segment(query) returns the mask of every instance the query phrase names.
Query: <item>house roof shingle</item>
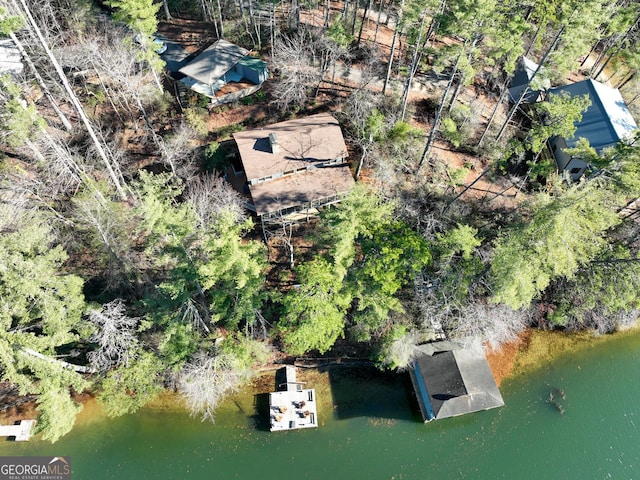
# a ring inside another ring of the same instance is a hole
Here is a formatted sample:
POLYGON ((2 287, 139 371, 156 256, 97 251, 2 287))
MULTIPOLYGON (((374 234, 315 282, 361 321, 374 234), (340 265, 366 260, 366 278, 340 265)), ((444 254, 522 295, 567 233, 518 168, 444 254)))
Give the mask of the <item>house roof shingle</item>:
POLYGON ((336 159, 347 157, 347 148, 338 122, 331 114, 322 113, 302 118, 291 120, 267 126, 259 129, 237 132, 233 134, 239 150, 246 176, 249 181, 267 177, 276 174, 306 168, 315 163, 322 163, 336 159), (268 138, 271 133, 275 134, 278 140, 279 148, 276 153, 272 153, 271 146, 268 138))
POLYGON ((348 164, 321 167, 294 175, 285 176, 268 182, 263 182, 250 186, 250 191, 257 214, 261 215, 301 205, 305 205, 315 200, 323 199, 349 191, 355 183, 348 164))
POLYGON ((179 72, 202 83, 209 85, 213 83, 220 78, 241 60, 249 54, 249 51, 239 46, 222 39, 220 39, 207 48, 188 63, 178 70, 179 72))

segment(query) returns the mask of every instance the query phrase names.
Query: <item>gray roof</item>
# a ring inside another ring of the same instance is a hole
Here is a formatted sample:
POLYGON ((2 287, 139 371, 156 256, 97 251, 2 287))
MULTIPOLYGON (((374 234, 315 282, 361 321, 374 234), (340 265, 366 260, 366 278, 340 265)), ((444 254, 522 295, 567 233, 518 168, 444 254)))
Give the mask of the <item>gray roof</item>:
POLYGON ((573 137, 566 140, 569 148, 575 147, 577 141, 580 137, 587 139, 592 147, 600 154, 604 148, 615 145, 619 141, 630 137, 638 127, 618 89, 611 88, 599 82, 590 79, 584 81, 551 89, 547 93, 556 94, 566 92, 572 96, 588 95, 592 103, 590 107, 583 113, 582 120, 576 124, 577 129, 573 137))
POLYGON ((0 42, 0 74, 10 73, 11 74, 18 74, 22 73, 23 69, 22 57, 18 48, 11 39, 2 39, 0 42))
POLYGON ((450 417, 503 406, 504 402, 496 384, 480 345, 464 347, 460 344, 448 341, 443 341, 420 346, 420 354, 414 362, 411 371, 411 375, 423 416, 425 421, 450 417))
POLYGON ((172 73, 174 73, 180 70, 184 64, 189 54, 182 46, 175 41, 161 35, 156 35, 156 38, 164 42, 166 49, 160 56, 165 63, 168 70, 172 73))
POLYGON ((241 60, 249 54, 248 50, 224 40, 220 39, 206 49, 183 67, 179 69, 179 72, 200 82, 209 85, 213 83, 220 78, 241 60))
MULTIPOLYGON (((538 68, 538 64, 524 56, 523 56, 518 59, 515 71, 509 85, 509 95, 512 102, 516 102, 520 98, 521 93, 530 82, 538 68)), ((539 90, 532 90, 525 94, 524 101, 530 103, 535 102, 539 95, 539 90)))

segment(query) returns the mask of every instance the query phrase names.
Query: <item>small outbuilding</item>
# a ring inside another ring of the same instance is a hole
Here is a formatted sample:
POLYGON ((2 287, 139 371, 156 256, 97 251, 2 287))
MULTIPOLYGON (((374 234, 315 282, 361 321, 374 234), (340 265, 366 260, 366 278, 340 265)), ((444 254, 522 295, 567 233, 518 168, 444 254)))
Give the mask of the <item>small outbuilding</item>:
MULTIPOLYGON (((509 93, 510 101, 513 103, 517 102, 522 92, 530 83, 539 68, 538 64, 523 55, 518 60, 516 64, 516 69, 510 82, 508 91, 509 93)), ((537 101, 540 94, 540 91, 536 88, 531 88, 525 95, 522 100, 526 103, 533 103, 537 101)))
POLYGON ((253 93, 258 90, 267 78, 267 63, 258 58, 251 57, 248 50, 225 40, 220 39, 182 66, 177 72, 186 76, 180 81, 195 91, 210 98, 214 105, 227 103, 237 100, 253 93))
POLYGON ((411 366, 410 373, 422 415, 425 422, 504 406, 504 402, 492 374, 481 346, 467 346, 449 341, 441 341, 420 346, 420 353, 411 366))
POLYGON ((638 127, 628 107, 618 89, 612 88, 594 80, 590 79, 580 82, 547 90, 549 94, 560 94, 565 92, 572 96, 588 95, 592 105, 583 113, 581 121, 575 125, 576 129, 575 134, 569 139, 557 136, 552 138, 549 143, 560 172, 567 172, 571 179, 575 181, 580 178, 589 166, 582 158, 574 157, 568 154, 564 149, 575 147, 579 138, 585 138, 599 155, 607 148, 615 146, 618 142, 631 138, 638 127))

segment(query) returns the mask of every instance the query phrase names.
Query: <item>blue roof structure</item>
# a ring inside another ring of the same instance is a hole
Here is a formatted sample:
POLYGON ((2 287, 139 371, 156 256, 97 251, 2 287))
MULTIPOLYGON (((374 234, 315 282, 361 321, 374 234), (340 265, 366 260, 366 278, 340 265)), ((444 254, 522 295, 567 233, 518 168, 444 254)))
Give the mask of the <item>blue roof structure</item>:
POLYGON ((547 90, 549 94, 560 94, 567 91, 572 97, 588 94, 592 104, 582 116, 582 121, 576 124, 577 129, 573 137, 566 140, 567 146, 571 148, 575 146, 579 138, 586 138, 592 147, 600 154, 604 148, 613 146, 619 141, 629 138, 638 127, 618 89, 614 89, 594 80, 589 79, 584 81, 547 90))

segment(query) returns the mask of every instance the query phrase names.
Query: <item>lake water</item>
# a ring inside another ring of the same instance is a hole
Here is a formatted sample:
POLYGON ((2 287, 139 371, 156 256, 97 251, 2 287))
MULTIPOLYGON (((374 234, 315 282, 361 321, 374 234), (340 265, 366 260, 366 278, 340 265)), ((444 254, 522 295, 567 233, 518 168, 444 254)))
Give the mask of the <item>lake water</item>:
POLYGON ((113 420, 86 414, 72 432, 53 445, 35 440, 25 443, 1 442, 0 455, 70 455, 75 479, 323 479, 631 479, 640 477, 640 333, 614 339, 558 359, 552 364, 503 383, 501 390, 506 404, 504 408, 422 424, 406 376, 374 376, 333 369, 330 375, 333 396, 326 391, 318 429, 269 433, 255 411, 265 399, 257 395, 254 406, 231 401, 219 412, 216 424, 202 423, 181 412, 152 410, 113 420), (550 391, 561 389, 566 399, 557 390, 554 395, 564 412, 550 402, 550 391))

